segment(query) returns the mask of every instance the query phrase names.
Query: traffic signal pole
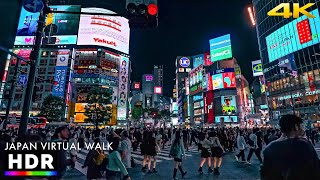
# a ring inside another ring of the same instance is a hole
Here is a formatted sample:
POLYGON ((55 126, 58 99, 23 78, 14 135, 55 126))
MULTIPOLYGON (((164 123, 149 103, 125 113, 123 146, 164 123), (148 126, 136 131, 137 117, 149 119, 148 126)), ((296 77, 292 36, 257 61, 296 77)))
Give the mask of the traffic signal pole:
POLYGON ((14 69, 14 73, 13 77, 11 81, 11 85, 9 93, 8 101, 6 109, 5 118, 5 122, 3 128, 4 129, 6 129, 6 126, 9 121, 9 115, 12 105, 12 103, 14 99, 13 95, 15 90, 16 83, 19 70, 19 66, 21 61, 20 58, 17 58, 16 63, 14 69))
POLYGON ((47 0, 43 0, 44 7, 42 11, 40 13, 37 30, 35 34, 35 41, 32 52, 31 51, 30 58, 30 69, 29 71, 27 85, 25 94, 23 104, 22 114, 20 122, 18 136, 21 137, 25 135, 26 134, 29 117, 29 112, 31 107, 32 97, 35 80, 36 71, 36 67, 39 63, 40 59, 40 50, 43 30, 45 26, 45 18, 49 11, 48 12, 48 7, 46 1, 47 0))

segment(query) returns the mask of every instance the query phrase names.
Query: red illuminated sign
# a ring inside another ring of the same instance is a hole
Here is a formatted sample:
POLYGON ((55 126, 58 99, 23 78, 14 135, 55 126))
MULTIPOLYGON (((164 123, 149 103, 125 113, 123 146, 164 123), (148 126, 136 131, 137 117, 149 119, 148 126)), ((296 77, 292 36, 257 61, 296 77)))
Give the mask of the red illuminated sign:
POLYGON ((306 19, 302 21, 297 23, 297 26, 299 38, 300 44, 303 44, 312 40, 312 36, 310 28, 309 19, 306 19))
POLYGON ((223 80, 224 88, 234 88, 236 87, 236 83, 235 74, 234 72, 226 72, 228 73, 223 73, 223 80))
POLYGON ((158 86, 154 87, 154 94, 162 94, 162 87, 158 86))
POLYGON ((140 83, 139 82, 135 82, 134 85, 134 89, 140 89, 140 83))

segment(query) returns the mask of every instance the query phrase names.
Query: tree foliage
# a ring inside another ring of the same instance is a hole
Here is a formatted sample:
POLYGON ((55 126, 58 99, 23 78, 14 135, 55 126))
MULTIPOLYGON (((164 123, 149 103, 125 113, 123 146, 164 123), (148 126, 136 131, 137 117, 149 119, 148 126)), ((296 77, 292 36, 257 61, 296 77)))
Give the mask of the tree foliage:
POLYGON ((64 99, 60 97, 54 96, 50 94, 49 96, 45 97, 41 107, 40 109, 40 113, 37 115, 40 116, 46 117, 49 122, 56 121, 63 121, 64 117, 65 109, 65 103, 64 99))
POLYGON ((99 123, 105 123, 111 120, 112 114, 112 91, 113 90, 100 87, 93 87, 88 93, 86 100, 88 103, 85 108, 85 116, 87 116, 86 121, 89 122, 94 123, 97 127, 99 123))
POLYGON ((142 107, 134 107, 132 110, 132 118, 136 120, 139 120, 140 118, 142 114, 143 116, 143 111, 142 107))

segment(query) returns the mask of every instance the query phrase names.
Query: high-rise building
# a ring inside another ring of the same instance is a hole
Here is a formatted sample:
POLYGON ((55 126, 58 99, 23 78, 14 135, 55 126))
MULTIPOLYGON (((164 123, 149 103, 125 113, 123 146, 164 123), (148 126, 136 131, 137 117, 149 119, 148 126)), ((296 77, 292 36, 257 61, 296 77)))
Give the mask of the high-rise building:
POLYGON ((154 84, 156 86, 163 87, 163 65, 155 65, 153 70, 154 84))
MULTIPOLYGON (((256 19, 256 27, 260 53, 263 66, 264 78, 260 78, 260 83, 262 86, 262 92, 266 92, 269 108, 270 118, 274 120, 279 119, 281 115, 292 113, 300 116, 305 119, 317 121, 320 120, 320 109, 319 105, 320 99, 320 44, 319 46, 320 38, 319 34, 320 30, 319 3, 307 9, 315 18, 309 18, 303 14, 298 18, 288 18, 268 16, 267 12, 279 5, 279 1, 253 0, 254 11, 256 19)), ((305 5, 307 2, 300 0, 294 2, 300 4, 300 6, 305 5)), ((285 0, 280 3, 289 3, 293 1, 285 0)))

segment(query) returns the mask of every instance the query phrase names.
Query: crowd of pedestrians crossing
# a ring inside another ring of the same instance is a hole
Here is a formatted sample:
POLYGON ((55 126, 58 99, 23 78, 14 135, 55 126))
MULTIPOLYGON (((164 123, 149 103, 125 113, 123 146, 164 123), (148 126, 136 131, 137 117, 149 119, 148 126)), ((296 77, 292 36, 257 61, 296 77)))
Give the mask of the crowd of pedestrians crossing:
MULTIPOLYGON (((203 167, 207 164, 209 174, 219 175, 224 154, 235 153, 235 160, 247 164, 251 164, 251 158, 254 153, 261 164, 261 176, 265 179, 289 179, 286 177, 302 177, 297 175, 300 173, 309 179, 320 179, 316 171, 320 172, 318 157, 312 145, 316 143, 319 132, 315 130, 305 133, 302 120, 298 117, 293 115, 288 115, 282 117, 279 123, 281 129, 265 128, 254 128, 250 129, 218 127, 216 128, 145 128, 115 129, 109 128, 97 129, 93 129, 82 127, 71 127, 65 126, 56 128, 42 129, 29 129, 26 136, 17 140, 17 129, 8 129, 1 132, 0 138, 1 142, 13 142, 17 141, 26 142, 35 142, 46 141, 63 142, 73 144, 78 143, 80 148, 83 148, 86 142, 93 142, 100 145, 102 141, 110 143, 111 148, 108 152, 101 150, 90 150, 86 157, 82 168, 87 168, 87 179, 96 179, 105 177, 109 180, 124 179, 130 179, 131 170, 137 165, 131 153, 140 149, 143 159, 141 172, 146 173, 157 173, 157 156, 164 148, 170 148, 170 155, 174 162, 173 171, 173 179, 177 179, 177 173, 180 172, 182 177, 186 177, 187 173, 183 168, 183 159, 190 146, 197 146, 200 154, 198 173, 203 175, 203 167)), ((58 176, 51 179, 60 179, 68 169, 75 167, 78 151, 73 150, 60 153, 58 163, 58 176)))

